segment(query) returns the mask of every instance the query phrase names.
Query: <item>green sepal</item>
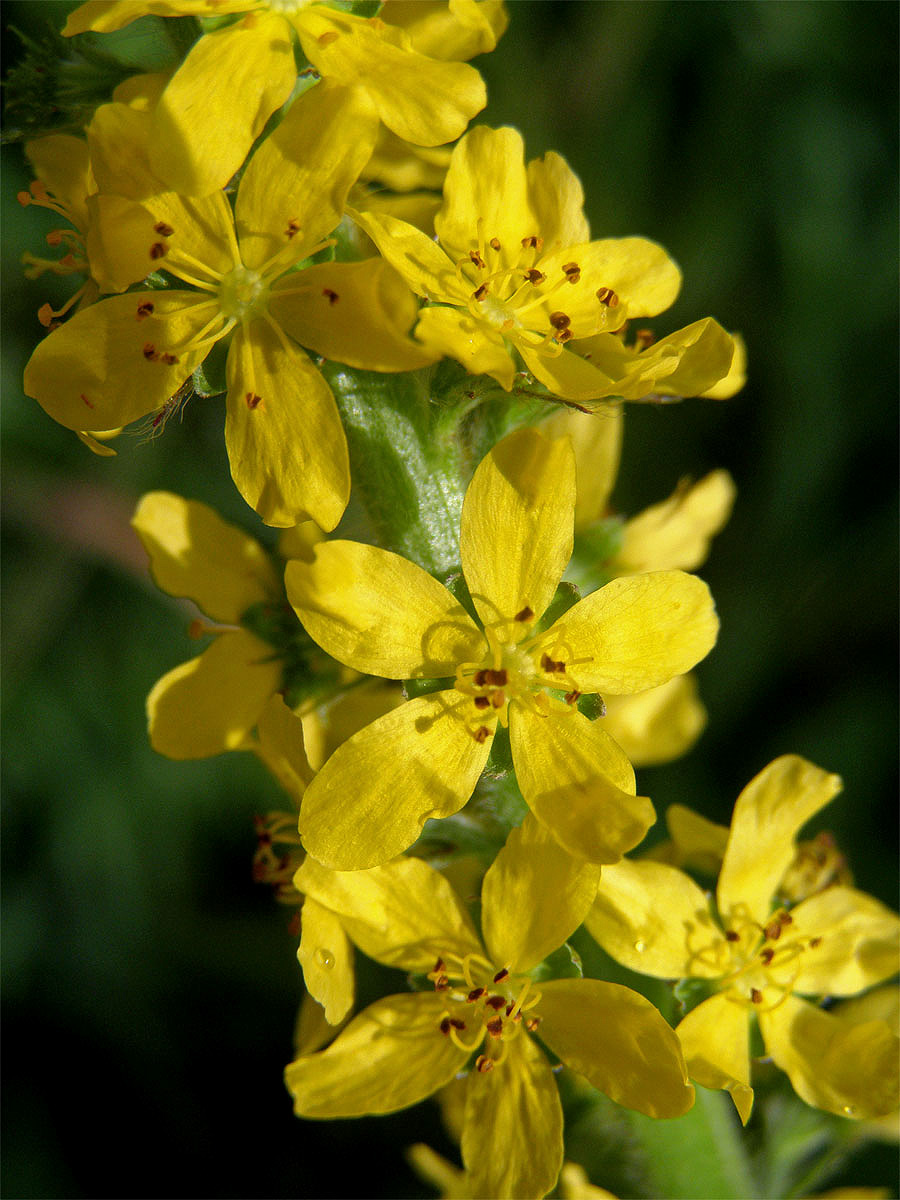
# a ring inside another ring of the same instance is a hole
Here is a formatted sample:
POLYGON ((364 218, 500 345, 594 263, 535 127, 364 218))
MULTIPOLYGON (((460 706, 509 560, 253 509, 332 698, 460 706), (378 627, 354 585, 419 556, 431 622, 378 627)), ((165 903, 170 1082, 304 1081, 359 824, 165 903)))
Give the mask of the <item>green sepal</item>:
POLYGON ((584 978, 584 972, 581 958, 577 951, 569 944, 565 943, 527 973, 536 983, 546 980, 564 978, 584 978))
POLYGON ((708 980, 685 978, 677 981, 673 987, 672 994, 679 1007, 682 1017, 686 1015, 704 1001, 715 993, 715 986, 708 980))
POLYGON ((623 542, 624 517, 614 516, 599 521, 583 532, 576 534, 572 559, 565 573, 565 578, 581 587, 587 593, 602 586, 616 575, 609 567, 621 550, 623 542))
POLYGON ((606 706, 602 698, 599 694, 588 694, 580 697, 577 703, 578 710, 590 720, 594 721, 606 715, 606 706))
POLYGON ((550 604, 542 616, 537 626, 537 632, 542 632, 554 624, 562 615, 576 604, 582 598, 579 589, 575 584, 563 580, 558 586, 550 604))
POLYGON ((485 774, 488 779, 502 779, 511 774, 514 769, 508 728, 498 725, 493 739, 489 756, 485 769, 485 774))
POLYGON ((223 340, 215 343, 204 361, 194 370, 192 378, 194 393, 201 398, 208 398, 225 394, 227 390, 226 371, 226 365, 228 350, 227 344, 223 340))
POLYGON ((412 679, 404 680, 402 684, 403 696, 405 700, 410 700, 439 691, 451 689, 454 683, 453 678, 443 678, 441 679, 412 679))

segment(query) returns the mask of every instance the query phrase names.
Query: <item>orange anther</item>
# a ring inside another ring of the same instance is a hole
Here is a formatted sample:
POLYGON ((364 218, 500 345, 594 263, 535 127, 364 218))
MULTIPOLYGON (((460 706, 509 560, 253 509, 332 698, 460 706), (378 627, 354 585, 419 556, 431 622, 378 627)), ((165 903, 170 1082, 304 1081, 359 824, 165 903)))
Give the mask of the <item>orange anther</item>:
POLYGON ((489 291, 489 284, 485 281, 472 294, 474 300, 479 302, 482 301, 489 291))
POLYGON ((494 1061, 489 1057, 481 1054, 477 1059, 475 1065, 476 1071, 483 1074, 490 1072, 494 1067, 494 1061))
POLYGON ((571 318, 563 312, 558 311, 551 313, 549 319, 551 324, 555 329, 560 330, 564 329, 571 324, 571 318))
POLYGON ((608 287, 603 287, 597 290, 596 295, 597 299, 604 305, 611 308, 617 307, 619 303, 619 299, 614 290, 608 287))
POLYGON ((489 244, 494 251, 499 251, 501 248, 501 243, 497 237, 491 237, 489 244))
POLYGON ((136 312, 136 319, 140 321, 144 319, 153 313, 154 309, 153 303, 149 301, 145 301, 138 305, 136 312))
POLYGON ((245 401, 249 409, 254 410, 260 405, 262 398, 257 394, 251 391, 246 393, 245 397, 245 401))
POLYGON ((154 231, 161 235, 163 237, 170 237, 174 233, 174 229, 162 220, 154 225, 154 231))
POLYGON ((325 287, 322 294, 328 299, 330 305, 334 305, 339 299, 339 295, 331 289, 325 287))
POLYGON ((50 303, 44 303, 38 310, 37 316, 39 321, 44 327, 49 328, 52 322, 54 314, 50 303))
POLYGON ((485 269, 486 265, 480 253, 476 250, 469 250, 469 257, 472 263, 477 267, 481 269, 485 269))
POLYGON ((483 744, 490 735, 490 728, 481 725, 472 735, 479 744, 483 744))
POLYGON ((527 605, 515 615, 514 620, 518 622, 526 622, 531 620, 535 615, 533 610, 527 605))
POLYGON ((338 39, 340 33, 333 31, 327 31, 319 36, 317 40, 320 46, 324 47, 329 45, 338 39))
POLYGON ((545 281, 546 275, 537 269, 533 268, 524 273, 524 278, 535 286, 545 281))
POLYGON ((153 260, 157 260, 166 254, 168 248, 161 242, 157 242, 150 246, 149 256, 153 260))

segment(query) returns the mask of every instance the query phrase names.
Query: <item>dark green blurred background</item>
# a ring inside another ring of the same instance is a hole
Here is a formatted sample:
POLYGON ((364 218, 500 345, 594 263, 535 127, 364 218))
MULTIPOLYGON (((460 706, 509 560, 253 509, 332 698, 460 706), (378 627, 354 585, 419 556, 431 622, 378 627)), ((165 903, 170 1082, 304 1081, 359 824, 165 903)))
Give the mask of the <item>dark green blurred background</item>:
MULTIPOLYGON (((681 476, 727 466, 738 482, 739 503, 706 568, 723 622, 719 646, 699 671, 711 722, 696 750, 679 765, 642 772, 639 783, 661 809, 678 799, 726 823, 739 788, 777 753, 795 751, 844 776, 845 790, 815 827, 831 827, 850 856, 859 886, 896 903, 897 5, 859 2, 615 3, 512 0, 510 29, 494 54, 479 61, 491 96, 484 120, 521 128, 531 157, 557 149, 582 178, 595 236, 642 234, 662 242, 685 270, 682 299, 656 326, 663 333, 709 313, 747 338, 749 386, 733 401, 630 410, 618 504, 627 512, 668 495, 681 476)), ((18 148, 9 147, 3 181, 4 881, 4 1191, 6 1196, 409 1196, 427 1194, 402 1163, 402 1146, 421 1138, 446 1148, 429 1106, 390 1118, 318 1125, 294 1120, 281 1080, 301 985, 285 915, 251 879, 252 813, 281 804, 273 785, 244 756, 180 765, 156 757, 146 744, 143 698, 157 676, 195 652, 184 613, 149 584, 127 519, 140 492, 162 486, 208 501, 256 533, 260 527, 231 486, 223 447, 221 403, 196 402, 152 444, 123 436, 116 459, 98 460, 21 393, 21 370, 41 330, 34 315, 53 287, 23 280, 18 259, 55 222, 14 202, 27 177, 18 148)), ((74 5, 5 1, 4 22, 33 32, 74 5)), ((851 1164, 846 1179, 886 1183, 892 1156, 874 1153, 851 1164)), ((19 43, 7 33, 3 65, 16 60, 19 43)))

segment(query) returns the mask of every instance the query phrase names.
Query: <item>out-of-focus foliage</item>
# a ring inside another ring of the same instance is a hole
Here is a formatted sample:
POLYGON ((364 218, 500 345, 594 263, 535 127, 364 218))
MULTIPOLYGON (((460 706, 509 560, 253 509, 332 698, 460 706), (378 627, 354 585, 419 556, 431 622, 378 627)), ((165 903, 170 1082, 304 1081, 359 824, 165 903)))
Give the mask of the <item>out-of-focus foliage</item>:
MULTIPOLYGON (((893 903, 896 835, 896 306, 897 8, 863 0, 620 3, 514 0, 510 29, 493 54, 475 62, 488 82, 487 122, 521 129, 529 158, 556 149, 583 180, 594 236, 645 235, 661 242, 684 269, 685 292, 656 330, 664 334, 706 311, 746 337, 750 382, 736 400, 629 409, 616 508, 632 513, 670 493, 681 476, 727 467, 738 484, 737 506, 705 569, 723 622, 720 643, 699 673, 710 726, 682 763, 639 771, 639 785, 660 810, 678 800, 726 824, 736 790, 773 757, 791 750, 843 776, 846 791, 814 825, 834 830, 862 888, 893 903)), ((14 202, 29 175, 16 146, 4 149, 3 557, 5 1189, 10 1196, 233 1195, 346 1196, 348 1163, 359 1163, 358 1195, 402 1197, 422 1194, 402 1149, 418 1141, 453 1153, 429 1107, 386 1118, 320 1125, 295 1121, 281 1079, 302 984, 282 911, 251 880, 253 813, 273 806, 273 787, 250 756, 179 764, 154 756, 146 740, 142 699, 160 674, 195 652, 186 632, 191 613, 152 588, 129 519, 136 498, 150 487, 179 489, 266 536, 231 484, 221 438, 222 406, 195 398, 156 441, 120 437, 117 458, 97 459, 21 393, 21 371, 41 328, 35 315, 58 281, 22 279, 18 258, 27 247, 37 253, 53 217, 14 202)), ((4 21, 36 37, 47 20, 59 26, 72 4, 6 1, 4 21)), ((894 1170, 890 1152, 870 1149, 833 1182, 883 1183, 894 1170)), ((366 964, 361 1003, 384 972, 366 964)), ((4 69, 19 55, 16 36, 6 33, 4 69)), ((359 533, 352 505, 341 532, 359 533)))

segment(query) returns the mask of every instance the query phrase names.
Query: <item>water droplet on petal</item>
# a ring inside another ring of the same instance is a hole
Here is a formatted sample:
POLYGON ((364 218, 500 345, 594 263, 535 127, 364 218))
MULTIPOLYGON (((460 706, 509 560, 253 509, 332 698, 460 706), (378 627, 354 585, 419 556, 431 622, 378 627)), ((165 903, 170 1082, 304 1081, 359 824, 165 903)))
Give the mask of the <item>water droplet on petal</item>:
POLYGON ((634 950, 639 953, 643 953, 647 947, 645 941, 639 940, 634 943, 634 950))
POLYGON ((319 965, 325 969, 330 969, 334 967, 335 963, 334 955, 329 951, 323 948, 318 948, 315 952, 315 957, 319 965))
POLYGON ((857 1110, 855 1105, 844 1105, 842 1109, 845 1116, 850 1117, 854 1116, 857 1110))

